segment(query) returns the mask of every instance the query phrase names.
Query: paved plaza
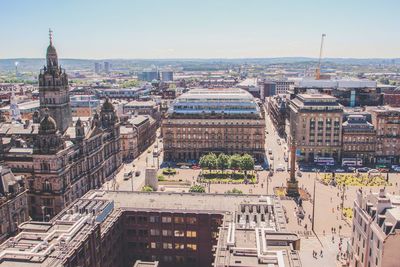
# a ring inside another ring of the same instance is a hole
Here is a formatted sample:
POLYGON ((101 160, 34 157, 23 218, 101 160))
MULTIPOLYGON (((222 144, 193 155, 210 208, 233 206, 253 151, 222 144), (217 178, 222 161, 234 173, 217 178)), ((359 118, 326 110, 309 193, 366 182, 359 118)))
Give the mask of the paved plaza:
MULTIPOLYGON (((339 256, 347 250, 347 243, 351 235, 351 220, 344 217, 340 208, 342 201, 342 194, 344 195, 343 206, 347 208, 352 208, 358 186, 347 186, 344 192, 337 187, 322 184, 319 180, 325 173, 302 172, 302 176, 297 178, 299 182, 299 187, 307 191, 311 196, 311 200, 302 202, 305 214, 304 219, 298 219, 296 212, 298 207, 292 199, 283 199, 282 202, 285 209, 286 209, 288 228, 299 234, 302 238, 300 256, 304 266, 339 266, 346 261, 339 256), (313 229, 312 215, 314 207, 315 220, 313 229), (315 196, 315 207, 312 205, 315 196)), ((289 171, 277 172, 276 167, 281 166, 287 167, 289 163, 283 160, 288 155, 287 146, 284 140, 280 139, 280 145, 277 141, 278 137, 267 116, 267 123, 266 150, 272 148, 274 160, 269 160, 271 169, 275 170, 272 177, 268 177, 269 171, 260 171, 256 172, 258 179, 257 184, 204 184, 206 192, 223 194, 235 188, 240 190, 245 194, 274 194, 274 187, 286 186, 286 182, 289 177, 289 171)), ((145 176, 145 168, 149 166, 155 166, 162 163, 162 152, 159 158, 153 157, 153 152, 155 145, 162 149, 162 141, 160 137, 157 142, 153 144, 137 158, 133 161, 126 163, 117 175, 102 187, 107 190, 134 191, 140 191, 144 184, 145 176), (122 179, 125 172, 140 170, 140 175, 127 180, 122 179)), ((159 187, 166 191, 187 192, 190 185, 199 184, 198 179, 201 170, 176 168, 177 174, 170 176, 163 175, 168 180, 182 183, 169 186, 165 184, 159 187)), ((388 178, 391 185, 386 187, 387 192, 400 194, 400 174, 390 173, 388 178)), ((363 190, 378 192, 381 187, 364 187, 363 190)), ((162 168, 158 173, 162 174, 162 168)))

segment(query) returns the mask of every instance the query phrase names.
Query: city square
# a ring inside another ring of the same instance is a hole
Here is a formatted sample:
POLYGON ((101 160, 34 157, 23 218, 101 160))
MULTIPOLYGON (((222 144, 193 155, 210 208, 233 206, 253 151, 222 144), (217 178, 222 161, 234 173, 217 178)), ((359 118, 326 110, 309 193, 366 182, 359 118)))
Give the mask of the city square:
POLYGON ((394 1, 365 1, 361 4, 350 1, 243 1, 231 0, 209 1, 95 1, 66 2, 17 0, 2 2, 0 65, 0 267, 307 267, 311 266, 342 267, 399 267, 400 257, 400 68, 398 26, 400 4, 394 1))

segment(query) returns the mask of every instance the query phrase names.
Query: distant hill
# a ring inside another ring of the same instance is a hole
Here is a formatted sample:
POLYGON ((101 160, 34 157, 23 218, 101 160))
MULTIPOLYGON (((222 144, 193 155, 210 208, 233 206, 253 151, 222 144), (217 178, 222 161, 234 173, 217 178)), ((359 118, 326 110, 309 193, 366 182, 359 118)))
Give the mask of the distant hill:
MULTIPOLYGON (((218 67, 226 68, 226 66, 244 64, 258 64, 262 65, 279 64, 313 63, 317 61, 317 58, 301 57, 278 57, 274 58, 249 58, 227 59, 223 58, 201 59, 192 58, 184 59, 106 59, 102 60, 82 59, 60 59, 60 64, 69 71, 80 70, 93 70, 95 62, 102 62, 107 61, 111 63, 115 69, 123 69, 132 67, 143 68, 170 66, 179 66, 185 68, 185 66, 189 66, 193 69, 193 66, 200 66, 204 65, 208 67, 214 65, 218 70, 218 67)), ((18 69, 22 72, 38 72, 42 68, 45 63, 45 58, 13 58, 9 59, 0 59, 0 72, 15 71, 15 62, 18 62, 18 69)), ((400 64, 400 58, 387 59, 377 58, 362 59, 354 58, 324 58, 324 63, 351 65, 371 65, 394 64, 400 64)))

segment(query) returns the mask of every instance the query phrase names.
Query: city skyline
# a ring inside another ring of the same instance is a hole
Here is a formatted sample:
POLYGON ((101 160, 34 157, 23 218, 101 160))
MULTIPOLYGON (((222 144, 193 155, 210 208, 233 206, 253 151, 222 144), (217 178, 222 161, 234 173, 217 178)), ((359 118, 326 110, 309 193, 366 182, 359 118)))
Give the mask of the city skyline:
POLYGON ((12 23, 14 27, 1 27, 0 34, 7 37, 6 42, 1 43, 0 58, 40 58, 45 56, 39 53, 49 44, 44 41, 50 27, 54 32, 54 43, 60 51, 61 58, 101 59, 111 58, 134 59, 230 58, 318 57, 321 33, 327 34, 323 57, 332 58, 393 58, 400 57, 399 47, 400 38, 390 33, 395 32, 400 20, 396 15, 399 5, 396 1, 384 1, 380 2, 364 1, 321 3, 310 1, 303 3, 292 1, 284 3, 275 3, 271 1, 252 1, 245 4, 239 1, 219 1, 215 3, 211 1, 192 2, 180 1, 158 1, 150 3, 143 1, 119 1, 113 4, 102 1, 86 1, 82 3, 75 1, 54 5, 48 1, 44 1, 32 3, 28 1, 7 1, 0 4, 1 9, 5 11, 0 21, 4 25, 12 23))

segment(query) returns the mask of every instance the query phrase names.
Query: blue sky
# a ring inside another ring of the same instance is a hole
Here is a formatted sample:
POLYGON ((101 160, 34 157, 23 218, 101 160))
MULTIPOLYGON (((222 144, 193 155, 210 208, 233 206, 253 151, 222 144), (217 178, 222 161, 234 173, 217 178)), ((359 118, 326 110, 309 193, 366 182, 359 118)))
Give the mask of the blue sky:
POLYGON ((400 57, 400 1, 392 0, 292 0, 169 0, 43 0, 39 1, 25 0, 0 0, 0 58, 25 57, 43 57, 48 43, 48 27, 54 30, 54 41, 60 57, 65 58, 236 58, 250 57, 318 56, 320 37, 323 32, 327 34, 324 57, 400 57))

